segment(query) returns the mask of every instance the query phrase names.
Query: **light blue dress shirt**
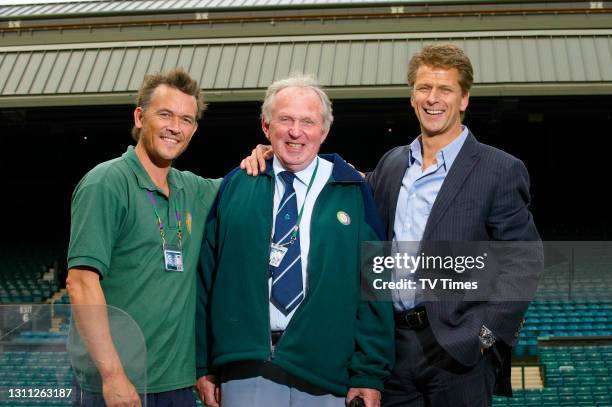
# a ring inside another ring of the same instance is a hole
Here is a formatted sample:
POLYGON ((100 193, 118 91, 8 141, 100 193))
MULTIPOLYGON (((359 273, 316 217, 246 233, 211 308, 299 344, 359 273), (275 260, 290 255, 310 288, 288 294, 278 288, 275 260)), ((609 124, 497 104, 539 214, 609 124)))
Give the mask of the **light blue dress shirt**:
MULTIPOLYGON (((310 227, 312 214, 315 202, 318 196, 331 176, 333 165, 330 161, 316 157, 303 171, 295 172, 295 177, 293 184, 296 194, 298 212, 304 203, 304 209, 299 228, 302 274, 304 291, 306 297, 308 288, 307 270, 308 262, 308 256, 310 244, 310 227), (319 165, 316 175, 311 188, 307 196, 305 195, 316 165, 318 159, 319 165)), ((272 331, 284 330, 299 306, 286 316, 276 308, 274 304, 270 303, 270 323, 272 331)), ((273 213, 277 212, 285 187, 281 177, 277 176, 275 180, 274 198, 273 205, 273 213)), ((274 173, 277 174, 286 170, 274 155, 273 164, 274 173)), ((271 232, 271 236, 273 235, 275 226, 275 219, 273 216, 273 223, 271 232)), ((271 277, 269 280, 269 289, 271 293, 271 277)))
MULTIPOLYGON (((423 170, 423 158, 421 140, 421 136, 417 137, 409 146, 409 165, 403 178, 398 198, 395 216, 393 241, 396 248, 411 255, 417 255, 430 213, 438 193, 453 163, 465 141, 469 131, 467 127, 463 125, 463 129, 459 136, 436 154, 436 162, 423 170)), ((394 308, 398 311, 409 310, 419 304, 418 291, 406 289, 393 291, 394 308)), ((394 271, 394 279, 399 282, 401 278, 411 279, 413 275, 406 269, 394 271)))

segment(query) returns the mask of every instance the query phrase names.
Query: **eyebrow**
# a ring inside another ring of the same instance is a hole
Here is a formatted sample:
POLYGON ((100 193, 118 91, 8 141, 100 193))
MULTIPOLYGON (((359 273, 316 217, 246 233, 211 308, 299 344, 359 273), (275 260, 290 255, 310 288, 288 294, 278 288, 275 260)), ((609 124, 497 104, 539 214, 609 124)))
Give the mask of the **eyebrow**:
POLYGON ((188 117, 195 120, 196 116, 188 114, 176 114, 173 110, 166 108, 161 108, 157 110, 154 112, 159 113, 165 112, 182 117, 188 117))

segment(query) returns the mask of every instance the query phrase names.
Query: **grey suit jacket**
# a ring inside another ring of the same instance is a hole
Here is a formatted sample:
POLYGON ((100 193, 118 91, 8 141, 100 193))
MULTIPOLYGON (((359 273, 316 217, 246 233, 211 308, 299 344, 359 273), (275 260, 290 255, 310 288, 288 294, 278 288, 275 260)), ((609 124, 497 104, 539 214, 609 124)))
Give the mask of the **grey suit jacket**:
MULTIPOLYGON (((540 241, 539 235, 530 212, 529 178, 526 168, 520 160, 500 150, 481 143, 470 133, 446 177, 433 205, 424 231, 423 242, 434 241, 540 241)), ((438 342, 454 359, 467 366, 475 364, 480 356, 478 334, 483 324, 494 332, 506 364, 499 375, 497 394, 507 394, 511 392, 509 379, 510 347, 516 343, 528 302, 470 302, 460 301, 429 302, 425 303, 431 327, 438 342)), ((389 240, 393 240, 393 230, 398 197, 402 181, 409 163, 409 146, 400 146, 389 151, 382 157, 374 171, 368 175, 368 181, 373 191, 389 240)), ((507 265, 510 272, 498 275, 499 284, 511 283, 513 266, 521 265, 507 265)), ((541 261, 541 251, 537 256, 541 261)))

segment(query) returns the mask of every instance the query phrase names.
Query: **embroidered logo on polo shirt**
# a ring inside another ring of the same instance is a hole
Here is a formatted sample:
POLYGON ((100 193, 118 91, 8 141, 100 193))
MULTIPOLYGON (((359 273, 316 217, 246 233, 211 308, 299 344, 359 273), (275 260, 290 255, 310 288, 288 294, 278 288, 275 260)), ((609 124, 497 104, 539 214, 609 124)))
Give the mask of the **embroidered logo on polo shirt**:
POLYGON ((351 222, 350 216, 345 212, 343 211, 338 211, 337 214, 337 218, 340 223, 346 226, 347 224, 348 226, 351 222))

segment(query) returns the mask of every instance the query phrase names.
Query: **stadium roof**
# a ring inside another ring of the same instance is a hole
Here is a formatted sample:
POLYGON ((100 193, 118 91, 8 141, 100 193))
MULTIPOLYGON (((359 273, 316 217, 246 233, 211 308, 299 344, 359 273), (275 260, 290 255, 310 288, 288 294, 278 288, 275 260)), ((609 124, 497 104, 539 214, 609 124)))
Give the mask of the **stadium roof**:
POLYGON ((261 99, 265 88, 274 80, 296 71, 315 74, 334 98, 365 98, 406 97, 406 66, 410 55, 428 43, 436 41, 452 41, 462 47, 471 58, 475 69, 474 95, 513 95, 612 94, 612 30, 581 30, 577 31, 494 32, 414 34, 347 35, 181 40, 0 47, 0 106, 31 106, 109 104, 131 103, 145 73, 181 66, 188 70, 200 83, 210 101, 261 99))
MULTIPOLYGON (((403 5, 408 7, 424 5, 469 4, 517 3, 513 0, 498 0, 494 1, 472 0, 128 0, 101 0, 93 1, 44 2, 32 4, 17 4, 0 6, 0 19, 13 19, 80 16, 85 15, 147 13, 198 11, 217 9, 287 8, 372 6, 397 5, 403 5)), ((545 4, 547 0, 524 0, 520 3, 538 3, 545 4)))

